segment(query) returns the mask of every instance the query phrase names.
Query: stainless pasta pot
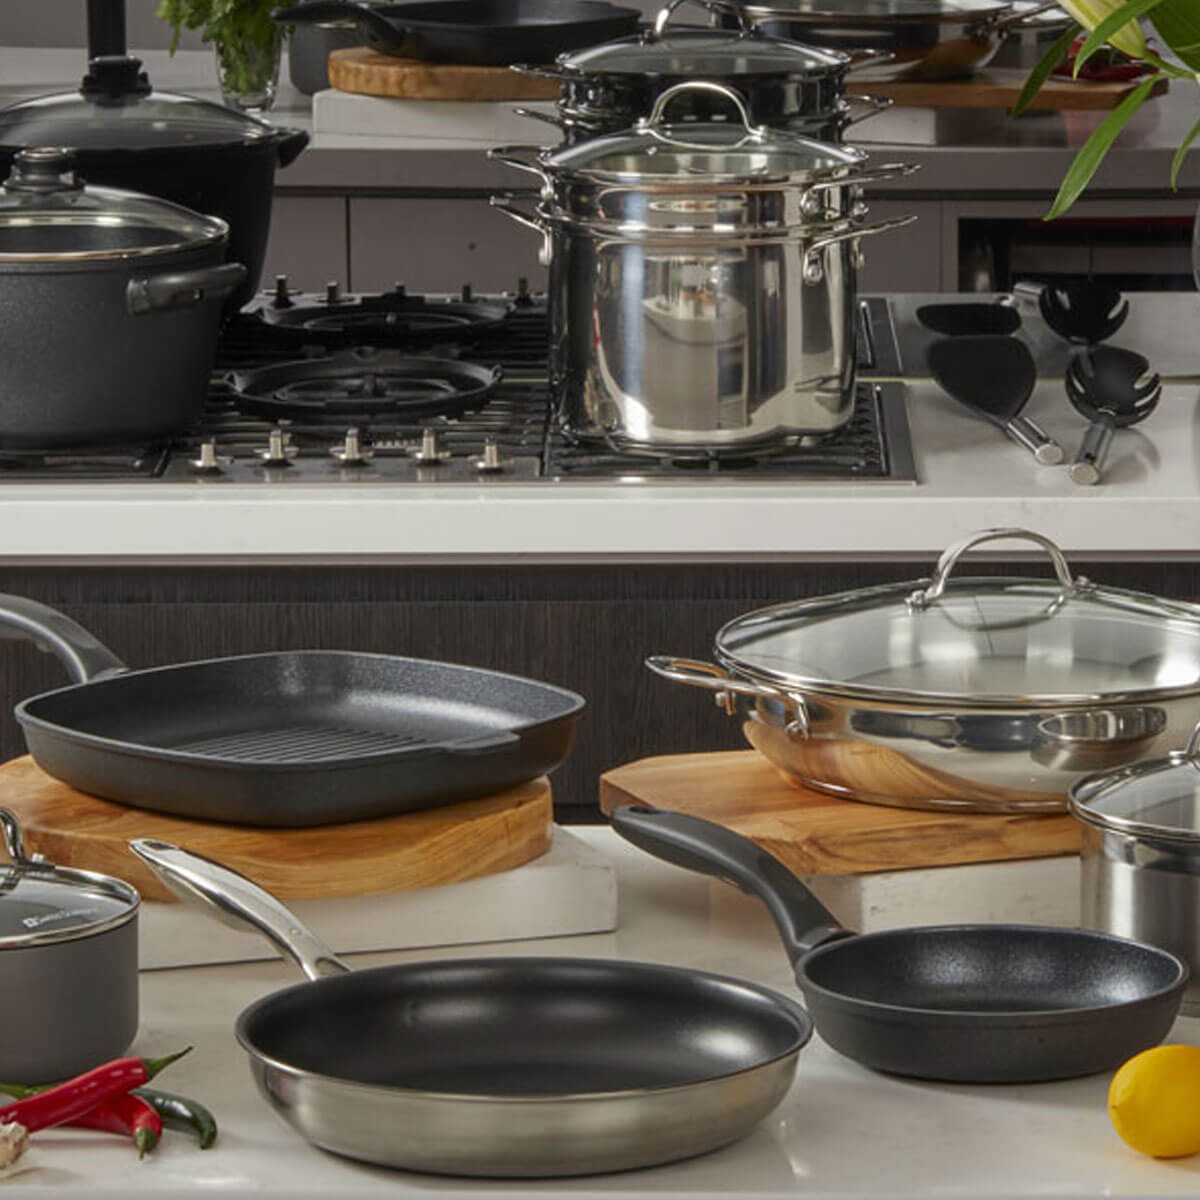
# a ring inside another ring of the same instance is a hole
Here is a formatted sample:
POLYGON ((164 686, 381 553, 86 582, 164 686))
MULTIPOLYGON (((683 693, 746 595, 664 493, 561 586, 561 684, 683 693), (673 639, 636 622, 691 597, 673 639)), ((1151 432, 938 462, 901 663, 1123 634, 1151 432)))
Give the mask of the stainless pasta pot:
POLYGON ((973 534, 946 550, 930 579, 874 587, 760 610, 730 621, 716 636, 716 664, 661 657, 648 659, 650 669, 667 678, 714 692, 719 705, 742 720, 746 737, 765 757, 798 782, 852 799, 904 807, 989 812, 1062 810, 1070 787, 1086 775, 1162 756, 1166 748, 1181 745, 1200 717, 1200 607, 1074 579, 1061 552, 1047 537, 1022 529, 992 529, 973 534), (951 577, 962 556, 975 546, 1011 537, 1031 541, 1046 550, 1055 568, 1055 579, 951 577))
POLYGON ((492 202, 541 232, 550 269, 551 375, 561 422, 578 439, 602 441, 621 449, 668 455, 764 452, 791 444, 802 436, 829 433, 848 421, 853 408, 856 282, 860 239, 907 223, 910 218, 864 224, 863 184, 908 173, 902 164, 868 169, 864 152, 754 126, 740 94, 721 84, 696 80, 667 90, 636 129, 552 152, 532 147, 501 147, 492 156, 540 176, 541 200, 534 212, 524 212, 507 197, 492 202), (733 103, 741 118, 738 123, 667 125, 666 110, 675 98, 698 91, 717 93, 733 103))

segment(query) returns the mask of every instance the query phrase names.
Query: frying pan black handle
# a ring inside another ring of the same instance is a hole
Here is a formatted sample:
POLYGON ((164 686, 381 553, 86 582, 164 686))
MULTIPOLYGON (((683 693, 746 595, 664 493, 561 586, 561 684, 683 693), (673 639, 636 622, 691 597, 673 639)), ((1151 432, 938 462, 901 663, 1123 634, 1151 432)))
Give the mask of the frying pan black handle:
POLYGON ((19 596, 0 593, 0 629, 14 630, 44 650, 54 654, 61 662, 74 682, 81 683, 126 671, 126 665, 89 632, 65 614, 44 604, 19 596))
POLYGON ((813 948, 835 938, 851 935, 783 863, 753 842, 731 830, 698 817, 642 805, 630 805, 617 808, 611 816, 612 828, 628 841, 663 861, 724 880, 764 901, 775 923, 794 966, 813 948))

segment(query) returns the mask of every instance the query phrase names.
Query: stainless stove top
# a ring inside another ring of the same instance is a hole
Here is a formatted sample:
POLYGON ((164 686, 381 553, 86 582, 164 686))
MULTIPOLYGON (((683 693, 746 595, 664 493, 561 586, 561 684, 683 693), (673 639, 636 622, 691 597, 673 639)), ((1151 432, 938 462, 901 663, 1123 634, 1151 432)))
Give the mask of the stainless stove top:
POLYGON ((331 289, 323 295, 290 294, 282 281, 231 322, 222 337, 207 409, 199 427, 167 444, 15 454, 0 450, 0 482, 170 482, 209 486, 244 484, 401 483, 502 486, 509 482, 698 481, 916 481, 902 384, 885 381, 900 374, 900 358, 886 299, 872 297, 861 302, 859 337, 860 380, 853 419, 837 433, 758 457, 655 459, 572 442, 555 424, 546 364, 547 320, 543 297, 531 296, 523 286, 504 296, 475 297, 470 290, 434 297, 411 297, 400 291, 363 299, 331 289), (386 411, 390 384, 374 373, 369 352, 364 352, 364 369, 353 383, 367 399, 356 413, 353 388, 343 388, 328 407, 319 399, 280 421, 245 403, 234 385, 255 369, 337 353, 350 355, 357 344, 386 342, 397 322, 409 323, 400 339, 409 353, 502 368, 502 380, 480 405, 447 416, 386 411), (507 320, 496 322, 496 307, 511 309, 507 320))

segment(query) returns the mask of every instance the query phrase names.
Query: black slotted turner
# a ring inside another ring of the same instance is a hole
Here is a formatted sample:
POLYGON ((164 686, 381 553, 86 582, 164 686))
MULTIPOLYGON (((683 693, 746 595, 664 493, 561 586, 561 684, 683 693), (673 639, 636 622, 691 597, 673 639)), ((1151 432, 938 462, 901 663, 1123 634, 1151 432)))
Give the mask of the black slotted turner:
POLYGON ((927 350, 927 363, 936 382, 959 403, 1003 430, 1010 438, 1031 452, 1039 464, 1054 465, 1063 461, 1063 448, 1031 420, 1021 415, 1037 383, 1036 364, 1025 342, 1008 336, 977 335, 943 339, 932 343, 927 350))
POLYGON ((1110 346, 1092 346, 1077 352, 1072 358, 1065 376, 1066 393, 1072 406, 1090 422, 1070 470, 1072 481, 1087 485, 1098 484, 1116 429, 1134 425, 1149 416, 1157 406, 1162 390, 1159 374, 1151 373, 1148 359, 1134 352, 1110 346))

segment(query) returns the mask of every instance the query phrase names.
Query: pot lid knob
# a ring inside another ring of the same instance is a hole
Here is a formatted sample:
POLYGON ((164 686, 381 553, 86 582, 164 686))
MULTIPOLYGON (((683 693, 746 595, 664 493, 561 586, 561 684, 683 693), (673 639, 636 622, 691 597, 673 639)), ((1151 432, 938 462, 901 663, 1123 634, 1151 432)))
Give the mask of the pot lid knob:
POLYGON ((142 61, 134 57, 122 55, 105 55, 92 58, 89 62, 89 68, 80 85, 80 92, 85 96, 93 98, 118 100, 124 97, 149 95, 153 91, 147 75, 142 69, 142 61))
POLYGON ((47 193, 82 189, 83 185, 73 171, 74 153, 70 148, 44 146, 27 148, 17 152, 13 159, 11 171, 4 185, 5 190, 38 193, 47 193))

